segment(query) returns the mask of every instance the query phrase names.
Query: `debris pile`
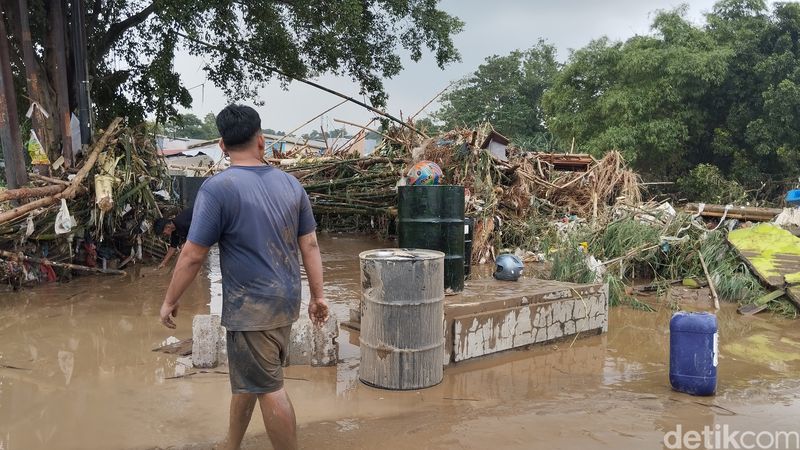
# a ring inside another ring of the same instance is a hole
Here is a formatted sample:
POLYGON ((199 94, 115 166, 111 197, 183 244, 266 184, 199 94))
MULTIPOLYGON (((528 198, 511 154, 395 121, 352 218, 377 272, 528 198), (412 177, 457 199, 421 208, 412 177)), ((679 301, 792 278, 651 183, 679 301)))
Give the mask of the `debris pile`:
POLYGON ((146 254, 162 257, 166 250, 162 242, 146 235, 151 223, 169 207, 171 184, 163 159, 157 154, 154 142, 139 130, 120 127, 121 119, 116 119, 90 148, 76 169, 53 168, 58 174, 43 175, 31 174, 31 186, 0 192, 0 279, 16 286, 29 282, 52 281, 58 278, 57 271, 67 277, 74 270, 94 272, 121 273, 118 269, 146 254))
MULTIPOLYGON (((587 155, 560 155, 531 152, 516 148, 487 125, 481 128, 452 130, 433 137, 420 137, 403 128, 389 131, 380 151, 364 159, 341 155, 292 161, 285 169, 300 180, 312 199, 322 227, 342 231, 377 231, 384 234, 394 233, 398 184, 402 184, 408 167, 421 160, 433 161, 443 170, 445 182, 466 187, 466 215, 474 218, 472 263, 492 262, 499 252, 513 252, 530 262, 547 260, 552 279, 576 282, 608 282, 611 300, 645 310, 654 308, 640 299, 653 292, 668 297, 674 285, 709 286, 709 307, 721 300, 754 303, 768 292, 727 242, 727 230, 744 225, 739 220, 774 217, 776 210, 707 206, 692 214, 677 211, 668 203, 642 202, 642 182, 616 151, 610 151, 599 161, 587 155)), ((785 315, 796 315, 796 308, 784 297, 769 303, 769 309, 785 315)), ((673 299, 672 306, 677 308, 678 300, 673 299)))

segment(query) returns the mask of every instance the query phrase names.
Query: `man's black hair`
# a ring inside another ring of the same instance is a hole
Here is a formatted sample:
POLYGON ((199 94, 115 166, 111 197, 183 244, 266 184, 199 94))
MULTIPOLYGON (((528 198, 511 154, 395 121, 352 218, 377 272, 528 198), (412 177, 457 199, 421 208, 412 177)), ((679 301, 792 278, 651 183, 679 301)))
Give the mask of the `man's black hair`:
POLYGON ((162 234, 164 229, 167 224, 172 222, 172 220, 170 219, 164 218, 160 218, 155 220, 154 227, 154 231, 156 235, 160 235, 162 234))
POLYGON ((231 104, 223 109, 216 117, 216 124, 223 142, 227 148, 234 148, 250 141, 257 133, 261 132, 261 120, 259 114, 252 108, 248 106, 235 104, 231 104))

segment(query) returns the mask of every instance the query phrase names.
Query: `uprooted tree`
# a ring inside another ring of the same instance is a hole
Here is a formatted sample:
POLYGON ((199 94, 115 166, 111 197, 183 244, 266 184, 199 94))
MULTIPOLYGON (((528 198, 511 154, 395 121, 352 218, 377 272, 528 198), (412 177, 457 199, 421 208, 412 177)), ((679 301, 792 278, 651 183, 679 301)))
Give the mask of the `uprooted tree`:
MULTIPOLYGON (((382 79, 397 75, 402 68, 401 53, 406 52, 413 61, 419 61, 426 50, 433 52, 440 68, 460 58, 451 37, 462 29, 463 22, 437 8, 438 0, 342 0, 334 2, 251 0, 84 0, 88 71, 97 126, 102 127, 118 115, 136 123, 152 112, 161 122, 177 114, 177 106, 190 107, 192 98, 174 66, 176 53, 184 52, 201 57, 207 78, 225 92, 230 99, 258 101, 258 88, 276 76, 255 61, 278 68, 289 77, 277 77, 284 84, 297 77, 305 78, 327 73, 349 76, 360 84, 362 95, 368 95, 374 107, 382 107, 386 100, 382 79), (194 39, 181 38, 179 33, 194 39)), ((11 48, 10 64, 18 91, 17 99, 23 114, 31 98, 49 111, 57 111, 60 100, 70 112, 75 109, 78 101, 75 89, 70 30, 72 0, 3 0, 0 4, 11 48), (57 71, 56 48, 66 45, 67 62, 57 71), (71 87, 63 96, 58 84, 64 81, 71 87), (63 17, 62 25, 55 20, 63 17)), ((56 114, 52 114, 36 129, 52 156, 58 153, 61 133, 56 114)))

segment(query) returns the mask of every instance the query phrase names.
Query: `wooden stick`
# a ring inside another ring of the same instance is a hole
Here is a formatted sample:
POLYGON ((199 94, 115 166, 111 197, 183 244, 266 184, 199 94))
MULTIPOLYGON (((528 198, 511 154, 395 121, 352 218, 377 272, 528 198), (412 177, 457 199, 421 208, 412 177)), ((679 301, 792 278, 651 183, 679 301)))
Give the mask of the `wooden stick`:
POLYGON ((34 263, 50 265, 53 266, 73 270, 109 274, 126 275, 126 272, 120 270, 96 268, 67 263, 60 263, 34 257, 27 256, 21 253, 15 253, 3 250, 0 250, 0 256, 12 260, 20 260, 34 263))
POLYGON ((698 251, 699 258, 711 291, 714 302, 714 306, 716 310, 720 310, 719 299, 713 281, 709 273, 708 268, 704 260, 702 253, 702 251, 698 251))
POLYGON ((50 186, 36 187, 26 187, 10 190, 0 192, 0 202, 11 200, 27 199, 33 197, 43 197, 57 194, 65 190, 67 186, 59 185, 48 185, 50 186))
POLYGON ((30 177, 37 180, 42 181, 48 182, 52 184, 60 184, 65 186, 69 186, 72 184, 68 181, 49 177, 34 173, 30 173, 29 176, 30 177))

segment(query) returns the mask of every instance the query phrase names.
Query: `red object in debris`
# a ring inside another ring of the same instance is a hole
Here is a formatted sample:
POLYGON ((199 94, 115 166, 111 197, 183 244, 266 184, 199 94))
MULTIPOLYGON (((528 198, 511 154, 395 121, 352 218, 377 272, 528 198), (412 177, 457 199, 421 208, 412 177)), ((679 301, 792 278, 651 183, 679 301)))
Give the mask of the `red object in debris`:
POLYGON ((88 267, 96 267, 97 263, 97 256, 96 245, 92 243, 84 243, 83 246, 86 254, 85 258, 84 265, 88 267))
POLYGON ((54 282, 57 280, 57 276, 54 270, 51 265, 42 263, 41 265, 40 263, 40 269, 42 273, 46 276, 46 281, 49 282, 54 282))

